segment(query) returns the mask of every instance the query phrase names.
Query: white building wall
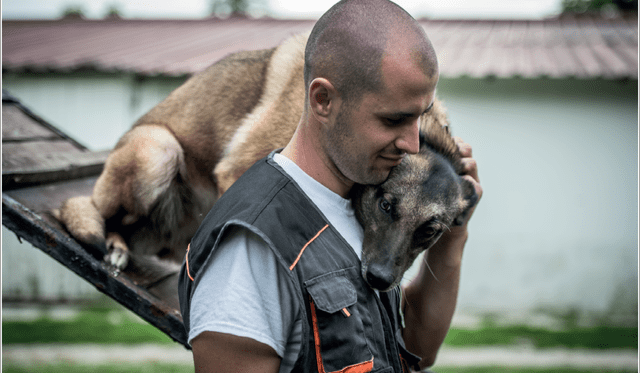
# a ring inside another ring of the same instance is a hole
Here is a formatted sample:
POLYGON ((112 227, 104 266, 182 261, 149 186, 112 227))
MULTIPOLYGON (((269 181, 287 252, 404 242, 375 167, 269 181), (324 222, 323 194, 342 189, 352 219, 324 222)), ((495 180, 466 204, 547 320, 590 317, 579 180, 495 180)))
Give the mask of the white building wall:
POLYGON ((82 144, 93 150, 111 149, 124 132, 128 130, 135 121, 182 83, 185 78, 153 78, 137 79, 133 74, 104 74, 90 72, 73 74, 3 74, 2 86, 20 99, 23 104, 82 144))
MULTIPOLYGON (((627 82, 560 80, 480 80, 463 79, 440 79, 438 94, 448 108, 454 133, 473 145, 485 193, 470 225, 470 237, 465 253, 459 298, 459 309, 502 310, 530 310, 536 308, 566 309, 572 307, 600 312, 622 307, 632 312, 637 311, 638 201, 638 118, 637 81, 627 82)), ((92 149, 110 148, 136 119, 181 83, 180 79, 151 78, 141 81, 123 75, 111 80, 105 76, 38 78, 6 77, 2 85, 34 111, 92 149)), ((3 282, 5 291, 29 283, 28 271, 17 269, 13 255, 19 255, 22 262, 27 252, 43 256, 39 251, 9 242, 13 235, 3 227, 3 282)), ((45 280, 53 290, 66 295, 55 282, 58 277, 47 274, 45 280)))
POLYGON ((2 289, 3 299, 36 300, 59 300, 96 299, 100 294, 95 287, 43 252, 25 241, 20 242, 12 231, 2 225, 2 289))
POLYGON ((465 79, 441 80, 437 91, 449 109, 453 132, 472 144, 479 168, 484 195, 470 224, 470 237, 465 253, 459 298, 459 307, 489 309, 572 308, 605 311, 618 307, 637 312, 638 234, 638 109, 637 82, 523 80, 517 79, 492 81, 465 79))

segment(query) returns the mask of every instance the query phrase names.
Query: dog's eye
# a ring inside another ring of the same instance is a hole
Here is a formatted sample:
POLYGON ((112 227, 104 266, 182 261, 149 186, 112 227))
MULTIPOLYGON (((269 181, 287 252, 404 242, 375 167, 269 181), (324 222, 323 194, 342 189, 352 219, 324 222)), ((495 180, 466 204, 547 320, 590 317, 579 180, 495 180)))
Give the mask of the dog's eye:
POLYGON ((379 201, 379 207, 383 212, 387 213, 387 214, 391 212, 391 205, 386 199, 382 198, 379 201))
POLYGON ((433 227, 428 227, 424 229, 423 232, 422 232, 425 237, 426 238, 430 238, 434 236, 437 232, 433 227))

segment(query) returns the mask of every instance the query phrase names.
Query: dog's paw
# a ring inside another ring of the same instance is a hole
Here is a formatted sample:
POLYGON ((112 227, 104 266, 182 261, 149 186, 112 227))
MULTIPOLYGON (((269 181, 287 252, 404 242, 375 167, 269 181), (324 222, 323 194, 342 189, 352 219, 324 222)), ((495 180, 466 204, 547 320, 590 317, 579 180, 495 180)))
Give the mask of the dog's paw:
POLYGON ((118 234, 114 232, 110 232, 107 236, 106 242, 107 250, 107 254, 104 259, 107 264, 113 267, 118 270, 123 270, 127 265, 129 261, 129 251, 123 238, 118 234))
POLYGON ((129 255, 128 250, 124 250, 121 248, 114 248, 109 250, 109 252, 104 259, 107 264, 113 267, 118 270, 123 270, 127 265, 129 261, 129 255))

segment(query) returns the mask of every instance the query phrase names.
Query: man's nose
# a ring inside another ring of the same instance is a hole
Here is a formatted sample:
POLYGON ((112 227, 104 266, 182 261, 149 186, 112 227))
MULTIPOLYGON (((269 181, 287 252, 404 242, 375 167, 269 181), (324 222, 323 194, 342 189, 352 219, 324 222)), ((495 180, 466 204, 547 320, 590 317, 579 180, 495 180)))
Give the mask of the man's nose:
POLYGON ((401 128, 401 132, 398 136, 395 143, 396 148, 403 152, 410 154, 415 154, 419 152, 420 143, 419 138, 420 118, 416 118, 416 119, 401 128))

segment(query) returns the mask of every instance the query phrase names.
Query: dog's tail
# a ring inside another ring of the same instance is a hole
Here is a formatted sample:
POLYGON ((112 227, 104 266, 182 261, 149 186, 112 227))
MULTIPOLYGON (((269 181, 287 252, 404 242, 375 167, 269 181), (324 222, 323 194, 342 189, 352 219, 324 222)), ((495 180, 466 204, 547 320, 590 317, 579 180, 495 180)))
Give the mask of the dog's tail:
POLYGON ((98 248, 102 251, 106 251, 105 244, 105 221, 93 203, 90 196, 81 196, 71 198, 65 201, 59 209, 52 210, 52 215, 63 224, 72 235, 77 239, 82 242, 98 248))

